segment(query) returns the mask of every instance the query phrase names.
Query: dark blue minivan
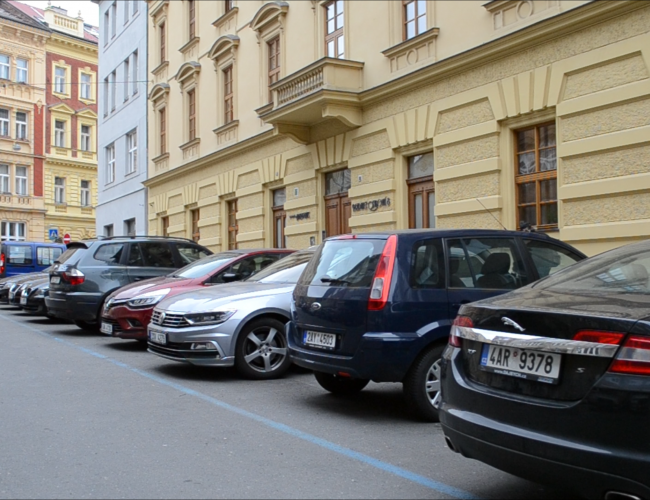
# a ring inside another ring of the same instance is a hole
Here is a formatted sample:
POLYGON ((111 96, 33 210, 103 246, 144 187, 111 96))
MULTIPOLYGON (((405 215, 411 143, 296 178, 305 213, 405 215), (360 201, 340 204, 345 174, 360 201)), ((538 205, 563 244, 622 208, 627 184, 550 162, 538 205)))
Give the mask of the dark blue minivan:
POLYGON ((65 244, 16 241, 3 241, 0 245, 0 278, 9 277, 16 275, 42 271, 52 265, 56 259, 67 249, 65 244))
POLYGON ((584 254, 567 244, 541 233, 470 229, 444 230, 428 229, 346 235, 327 239, 319 248, 301 276, 293 294, 292 317, 287 330, 289 348, 294 363, 314 371, 317 382, 331 393, 350 394, 361 390, 370 382, 402 382, 407 405, 418 416, 429 421, 437 421, 438 415, 434 403, 439 391, 440 358, 447 343, 451 325, 461 305, 503 293, 524 286, 585 258, 584 254))

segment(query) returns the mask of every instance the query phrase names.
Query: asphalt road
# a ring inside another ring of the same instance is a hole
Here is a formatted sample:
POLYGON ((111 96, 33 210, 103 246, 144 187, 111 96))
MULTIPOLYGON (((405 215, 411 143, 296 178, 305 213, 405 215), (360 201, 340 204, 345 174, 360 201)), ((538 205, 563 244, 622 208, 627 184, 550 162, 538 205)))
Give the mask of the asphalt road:
POLYGON ((80 330, 73 325, 32 317, 4 306, 0 310, 0 498, 480 498, 567 498, 567 493, 524 481, 449 451, 439 425, 412 421, 403 408, 399 384, 371 384, 354 398, 341 399, 324 392, 309 373, 294 368, 285 379, 265 382, 242 381, 233 370, 201 369, 165 360, 149 353, 137 342, 115 340, 80 330))

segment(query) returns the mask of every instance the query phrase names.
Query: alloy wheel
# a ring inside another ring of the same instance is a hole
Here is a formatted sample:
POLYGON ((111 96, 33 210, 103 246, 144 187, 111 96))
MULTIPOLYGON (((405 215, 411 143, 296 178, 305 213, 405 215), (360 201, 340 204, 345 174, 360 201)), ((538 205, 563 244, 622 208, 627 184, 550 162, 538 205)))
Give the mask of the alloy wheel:
POLYGON ((248 366, 257 372, 268 373, 273 371, 282 365, 288 354, 287 350, 286 341, 283 334, 276 329, 271 327, 258 327, 249 332, 244 341, 244 358, 248 366))

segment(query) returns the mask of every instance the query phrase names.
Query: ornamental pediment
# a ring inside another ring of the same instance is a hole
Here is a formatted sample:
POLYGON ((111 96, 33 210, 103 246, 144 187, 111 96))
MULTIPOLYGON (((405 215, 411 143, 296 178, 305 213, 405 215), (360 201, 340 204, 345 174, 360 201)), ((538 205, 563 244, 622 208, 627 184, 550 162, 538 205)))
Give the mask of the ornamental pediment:
POLYGON ((255 31, 261 31, 267 24, 274 22, 279 22, 280 18, 288 13, 289 5, 287 2, 267 2, 259 9, 250 23, 250 27, 255 31))
POLYGON ((240 42, 239 36, 227 34, 217 39, 208 53, 208 57, 214 60, 218 59, 225 55, 229 53, 233 54, 235 50, 238 46, 240 42))

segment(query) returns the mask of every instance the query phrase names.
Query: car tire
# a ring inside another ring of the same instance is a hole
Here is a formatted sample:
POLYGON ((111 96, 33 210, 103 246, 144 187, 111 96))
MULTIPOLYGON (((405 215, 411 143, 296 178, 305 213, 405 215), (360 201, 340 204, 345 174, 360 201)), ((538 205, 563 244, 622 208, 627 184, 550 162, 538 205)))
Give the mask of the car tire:
POLYGON ((265 380, 278 378, 284 375, 290 367, 291 361, 288 350, 284 324, 274 318, 262 318, 253 321, 244 326, 238 337, 235 352, 235 366, 239 373, 246 378, 254 380, 265 380))
POLYGON ((333 394, 342 395, 352 395, 357 393, 364 389, 368 384, 370 380, 363 379, 347 378, 341 377, 331 374, 319 372, 314 372, 314 376, 321 387, 333 394))
POLYGON ((438 422, 439 418, 438 414, 438 410, 434 407, 433 402, 440 389, 440 362, 445 345, 439 345, 430 348, 422 353, 415 361, 409 370, 403 382, 403 391, 406 401, 407 407, 412 414, 418 418, 430 422, 438 422))
POLYGON ((89 331, 98 332, 100 328, 100 323, 96 322, 91 323, 86 321, 74 320, 73 323, 79 328, 89 331))

